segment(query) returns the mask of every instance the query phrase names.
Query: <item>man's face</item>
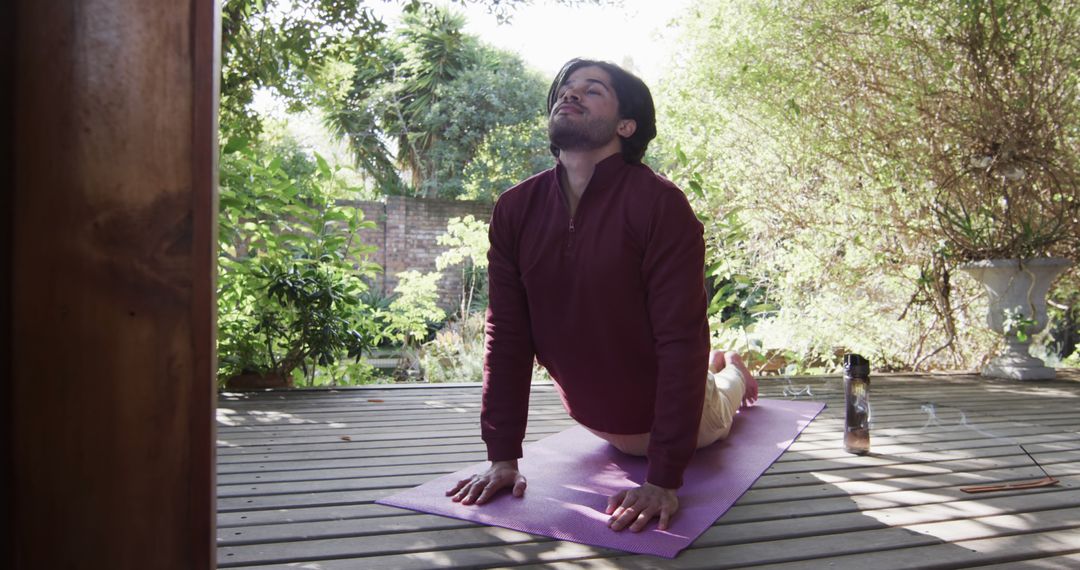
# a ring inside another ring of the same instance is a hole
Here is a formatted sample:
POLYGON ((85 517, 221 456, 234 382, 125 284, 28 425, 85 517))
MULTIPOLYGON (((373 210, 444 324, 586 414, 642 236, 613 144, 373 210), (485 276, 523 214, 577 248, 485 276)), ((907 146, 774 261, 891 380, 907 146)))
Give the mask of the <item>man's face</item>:
POLYGON ((558 97, 549 118, 549 137, 552 144, 560 150, 577 151, 591 150, 603 147, 622 135, 626 137, 627 123, 634 124, 632 120, 619 119, 618 98, 612 86, 610 75, 600 67, 587 66, 575 70, 558 89, 558 97))

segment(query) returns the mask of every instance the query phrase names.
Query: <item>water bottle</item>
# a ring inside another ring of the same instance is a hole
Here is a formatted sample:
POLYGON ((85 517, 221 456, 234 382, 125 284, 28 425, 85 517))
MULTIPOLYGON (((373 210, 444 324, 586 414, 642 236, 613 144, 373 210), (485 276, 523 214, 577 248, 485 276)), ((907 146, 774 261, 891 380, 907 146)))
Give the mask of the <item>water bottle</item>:
POLYGON ((847 354, 844 358, 845 418, 844 447, 847 452, 860 455, 870 453, 870 435, 869 422, 870 414, 869 391, 870 384, 869 377, 869 362, 863 357, 857 354, 847 354))

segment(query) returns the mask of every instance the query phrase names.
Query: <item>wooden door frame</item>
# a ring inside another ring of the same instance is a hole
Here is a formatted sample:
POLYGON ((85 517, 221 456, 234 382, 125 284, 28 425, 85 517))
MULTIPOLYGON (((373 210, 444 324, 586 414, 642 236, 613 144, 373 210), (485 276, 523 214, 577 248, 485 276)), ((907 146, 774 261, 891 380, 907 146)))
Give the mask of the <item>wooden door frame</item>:
POLYGON ((215 428, 217 371, 216 346, 216 299, 218 215, 219 152, 218 148, 221 34, 221 0, 192 0, 194 103, 193 107, 192 178, 195 188, 193 210, 194 255, 192 267, 195 272, 191 321, 194 330, 204 332, 205 337, 196 339, 195 368, 205 374, 206 382, 191 419, 191 454, 193 458, 190 497, 203 503, 201 508, 192 510, 193 536, 202 536, 205 540, 192 546, 198 550, 197 559, 207 560, 208 568, 216 568, 216 432, 215 428))
MULTIPOLYGON (((125 27, 128 33, 158 34, 175 40, 171 46, 153 45, 171 71, 187 66, 185 79, 170 87, 191 99, 183 118, 166 109, 168 125, 190 120, 190 140, 177 146, 185 156, 171 155, 177 160, 190 162, 190 187, 185 193, 191 201, 175 200, 191 224, 177 224, 181 230, 169 254, 186 261, 188 269, 175 275, 179 292, 169 303, 186 300, 186 311, 161 312, 174 321, 157 321, 165 329, 190 331, 169 357, 185 353, 190 362, 160 362, 160 370, 182 369, 174 396, 188 413, 161 435, 163 441, 181 443, 173 452, 182 466, 170 484, 161 488, 162 503, 183 508, 168 536, 139 535, 137 523, 131 536, 110 536, 100 549, 77 546, 78 529, 93 531, 93 513, 87 514, 87 506, 95 503, 81 499, 77 488, 28 496, 27 477, 26 469, 52 469, 61 472, 73 465, 97 469, 94 476, 145 483, 162 464, 148 457, 146 476, 140 470, 142 447, 125 446, 125 441, 111 442, 111 452, 135 461, 125 465, 111 459, 95 463, 65 456, 26 451, 50 447, 48 436, 33 432, 15 419, 25 402, 15 402, 16 394, 27 394, 28 387, 64 391, 66 378, 34 377, 18 370, 15 332, 69 326, 49 315, 28 316, 16 310, 29 278, 17 286, 13 276, 20 271, 45 288, 66 278, 64 272, 41 271, 48 261, 28 260, 21 249, 28 241, 16 228, 26 197, 46 188, 48 182, 33 177, 23 188, 24 174, 40 172, 42 164, 30 165, 39 155, 21 149, 17 136, 27 128, 17 123, 28 109, 16 107, 29 100, 30 120, 43 111, 32 102, 33 93, 46 93, 51 78, 59 91, 73 75, 118 73, 116 64, 99 56, 80 58, 70 42, 59 41, 48 25, 55 21, 58 32, 109 34, 110 17, 119 22, 133 5, 124 0, 66 0, 37 4, 37 0, 0 1, 0 110, 0 312, 4 325, 0 333, 0 483, 0 503, 9 531, 0 534, 0 562, 11 568, 30 568, 33 564, 19 553, 49 545, 40 560, 73 560, 92 568, 105 563, 114 568, 212 568, 216 567, 215 413, 216 399, 216 283, 219 77, 220 73, 220 0, 191 0, 180 6, 170 0, 152 0, 156 5, 141 7, 144 19, 161 29, 125 27), (45 537, 39 529, 16 535, 15 531, 37 503, 67 532, 45 537), (29 66, 38 61, 59 61, 58 68, 29 66), (146 17, 159 6, 171 19, 146 17), (156 541, 170 546, 169 555, 154 549, 156 541), (76 520, 90 523, 63 521, 69 513, 76 520), (51 49, 47 57, 35 49, 51 49), (25 535, 32 544, 19 544, 25 535), (87 64, 105 67, 87 69, 87 64), (19 466, 29 466, 19 475, 19 466)), ((124 393, 124 389, 149 379, 133 374, 116 378, 115 386, 102 386, 121 403, 103 413, 124 412, 138 417, 119 419, 127 429, 162 430, 139 406, 152 410, 149 403, 124 393)), ((83 132, 75 124, 63 123, 57 135, 92 141, 97 137, 110 149, 118 138, 134 133, 130 140, 146 140, 156 125, 119 125, 133 132, 83 132)), ((95 455, 97 442, 78 432, 89 416, 81 412, 69 420, 58 413, 49 428, 83 444, 82 454, 95 455)), ((77 259, 78 264, 106 274, 136 267, 145 260, 116 257, 107 268, 96 258, 77 259)), ((81 76, 80 92, 65 100, 84 111, 88 106, 78 97, 97 97, 93 104, 111 104, 99 98, 110 90, 89 86, 81 76)), ((52 358, 93 365, 93 355, 84 350, 71 355, 58 352, 52 358)), ((128 512, 144 518, 150 509, 145 505, 112 505, 116 517, 128 512)), ((121 219, 122 239, 138 239, 141 225, 121 219)), ((176 196, 176 181, 163 176, 146 189, 152 193, 165 186, 176 196)), ((65 299, 76 316, 93 318, 94 312, 82 314, 78 299, 65 299)), ((49 195, 79 197, 77 189, 51 189, 49 195)), ((128 154, 114 157, 119 162, 139 156, 140 147, 127 147, 128 154)), ((132 348, 115 341, 108 351, 121 353, 132 348)), ((95 192, 100 196, 110 190, 95 178, 95 192)), ((40 199, 26 208, 41 217, 40 199)), ((131 284, 123 273, 115 273, 118 285, 131 284)), ((44 408, 36 396, 30 413, 44 408)), ((152 298, 147 301, 150 314, 156 314, 152 298)), ((69 168, 68 164, 57 162, 55 169, 69 168)), ((154 227, 147 227, 145 236, 151 237, 154 227)), ((140 73, 121 67, 121 73, 140 73)), ((61 223, 56 232, 69 231, 61 223)), ((144 311, 139 318, 153 319, 144 311)), ((68 283, 58 290, 71 290, 68 283)))

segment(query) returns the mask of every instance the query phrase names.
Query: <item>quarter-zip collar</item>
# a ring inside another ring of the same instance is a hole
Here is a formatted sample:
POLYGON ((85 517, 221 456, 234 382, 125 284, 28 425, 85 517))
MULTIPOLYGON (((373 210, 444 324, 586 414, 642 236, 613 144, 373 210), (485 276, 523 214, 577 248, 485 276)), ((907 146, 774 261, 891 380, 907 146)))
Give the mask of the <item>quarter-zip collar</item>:
MULTIPOLYGON (((599 161, 595 166, 591 177, 579 200, 578 205, 578 211, 587 194, 595 193, 597 188, 608 188, 621 170, 628 165, 620 153, 615 153, 599 161)), ((561 162, 557 161, 555 172, 556 187, 560 194, 561 201, 565 206, 569 218, 570 216, 570 203, 567 191, 563 186, 563 180, 567 173, 566 168, 561 162)), ((574 219, 578 217, 575 212, 574 219)))
POLYGON ((589 181, 578 202, 576 210, 571 214, 569 197, 562 183, 566 174, 566 168, 561 162, 557 162, 555 172, 556 188, 568 219, 566 247, 564 253, 568 255, 573 253, 575 242, 575 236, 582 214, 582 210, 587 197, 611 187, 619 172, 628 165, 620 153, 614 153, 596 164, 589 181))
MULTIPOLYGON (((581 198, 583 200, 589 189, 596 187, 604 187, 609 186, 609 183, 622 168, 628 165, 623 158, 621 153, 617 152, 601 160, 594 166, 594 170, 589 182, 581 198)), ((566 168, 561 161, 557 161, 555 171, 558 188, 565 193, 562 182, 566 173, 566 168)))

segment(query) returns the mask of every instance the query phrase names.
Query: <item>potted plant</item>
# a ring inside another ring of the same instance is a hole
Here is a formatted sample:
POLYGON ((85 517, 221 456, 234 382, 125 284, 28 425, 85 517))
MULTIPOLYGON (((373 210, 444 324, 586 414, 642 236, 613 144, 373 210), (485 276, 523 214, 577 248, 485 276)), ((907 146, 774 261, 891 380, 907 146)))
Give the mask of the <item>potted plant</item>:
POLYGON ((983 375, 1024 380, 1052 378, 1055 371, 1027 353, 1031 338, 1047 326, 1046 296, 1055 278, 1070 266, 1077 253, 1077 239, 1080 234, 1080 169, 1077 162, 1077 131, 1080 120, 1076 68, 1078 25, 1075 18, 1059 18, 1045 4, 1005 2, 973 3, 947 40, 951 82, 925 93, 923 114, 938 121, 929 137, 928 167, 937 190, 933 210, 949 256, 965 271, 984 285, 990 299, 987 320, 992 329, 1005 336, 1005 350, 982 369, 983 375))

